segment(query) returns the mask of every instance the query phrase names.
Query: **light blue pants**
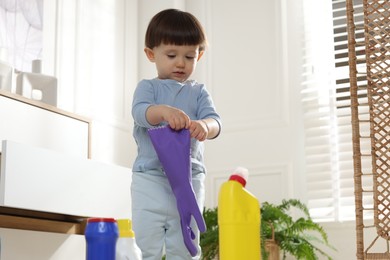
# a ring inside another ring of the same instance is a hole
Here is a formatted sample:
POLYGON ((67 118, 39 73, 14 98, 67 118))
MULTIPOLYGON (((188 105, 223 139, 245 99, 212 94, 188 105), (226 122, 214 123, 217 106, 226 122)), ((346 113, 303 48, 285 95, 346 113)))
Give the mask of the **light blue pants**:
MULTIPOLYGON (((143 256, 143 260, 161 260, 164 246, 167 260, 200 259, 201 251, 199 244, 199 231, 195 221, 192 218, 191 226, 197 238, 193 242, 198 248, 198 256, 192 257, 189 253, 184 243, 181 228, 179 215, 176 204, 176 199, 173 193, 167 178, 162 172, 156 171, 149 171, 147 172, 133 172, 131 189, 132 203, 132 217, 133 227, 137 244, 141 249, 143 256)), ((204 187, 205 173, 200 173, 192 175, 192 185, 197 198, 199 208, 203 211, 205 196, 205 189, 204 187)))

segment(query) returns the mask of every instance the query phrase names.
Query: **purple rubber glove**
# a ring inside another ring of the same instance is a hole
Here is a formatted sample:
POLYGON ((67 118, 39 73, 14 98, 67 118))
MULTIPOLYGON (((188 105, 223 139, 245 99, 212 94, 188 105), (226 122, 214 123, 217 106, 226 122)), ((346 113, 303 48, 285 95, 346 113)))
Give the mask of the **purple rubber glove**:
POLYGON ((198 206, 192 184, 191 176, 192 174, 190 158, 190 149, 191 143, 189 129, 184 129, 177 131, 165 126, 166 127, 161 127, 149 129, 148 133, 170 184, 176 199, 178 211, 181 219, 181 227, 185 245, 192 256, 197 255, 197 249, 191 241, 195 239, 195 235, 190 226, 191 216, 193 216, 201 233, 202 232, 206 231, 206 226, 201 212, 198 206))

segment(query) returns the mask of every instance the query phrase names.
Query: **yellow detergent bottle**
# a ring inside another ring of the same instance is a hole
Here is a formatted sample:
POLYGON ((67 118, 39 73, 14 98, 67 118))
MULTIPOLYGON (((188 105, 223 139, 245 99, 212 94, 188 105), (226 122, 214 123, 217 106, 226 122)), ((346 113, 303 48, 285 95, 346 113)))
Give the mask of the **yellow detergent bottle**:
POLYGON ((219 256, 221 260, 257 260, 261 259, 260 230, 260 205, 258 199, 245 188, 248 173, 247 169, 239 167, 230 177, 228 181, 222 184, 219 194, 218 203, 219 246, 219 256))

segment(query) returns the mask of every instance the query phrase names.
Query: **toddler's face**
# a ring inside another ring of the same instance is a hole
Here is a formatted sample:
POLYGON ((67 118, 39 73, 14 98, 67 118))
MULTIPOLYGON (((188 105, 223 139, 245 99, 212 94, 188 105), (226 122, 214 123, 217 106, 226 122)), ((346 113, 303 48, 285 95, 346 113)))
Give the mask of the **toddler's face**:
POLYGON ((161 79, 172 79, 181 82, 183 82, 187 80, 195 70, 197 62, 201 56, 202 53, 199 53, 199 45, 179 45, 161 44, 157 47, 152 48, 154 49, 145 48, 145 51, 149 60, 155 63, 158 73, 158 77, 161 79))

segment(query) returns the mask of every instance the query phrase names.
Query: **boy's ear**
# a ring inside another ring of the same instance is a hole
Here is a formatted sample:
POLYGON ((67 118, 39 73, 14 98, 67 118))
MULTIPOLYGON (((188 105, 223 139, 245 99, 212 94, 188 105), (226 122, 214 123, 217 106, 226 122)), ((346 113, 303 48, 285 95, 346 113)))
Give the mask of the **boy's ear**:
POLYGON ((148 59, 152 62, 156 61, 155 60, 155 58, 153 50, 149 48, 145 47, 144 50, 145 53, 148 59))
POLYGON ((204 52, 205 51, 201 51, 198 56, 197 62, 198 61, 199 61, 202 56, 203 56, 204 52))

